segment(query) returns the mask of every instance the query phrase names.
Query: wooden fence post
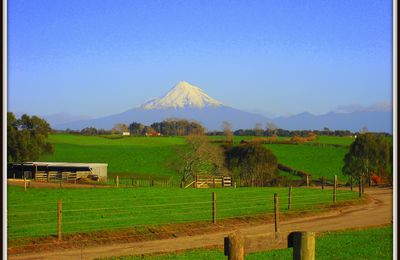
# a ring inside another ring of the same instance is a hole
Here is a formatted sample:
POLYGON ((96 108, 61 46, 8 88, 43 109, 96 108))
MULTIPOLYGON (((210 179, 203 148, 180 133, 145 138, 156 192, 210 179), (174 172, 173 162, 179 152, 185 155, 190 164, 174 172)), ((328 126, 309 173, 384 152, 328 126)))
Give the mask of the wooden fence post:
POLYGON ((217 211, 216 202, 216 192, 214 192, 212 193, 213 205, 213 224, 216 224, 216 219, 217 221, 216 216, 216 209, 217 211))
POLYGON ((307 189, 309 186, 309 176, 307 173, 306 178, 307 189))
POLYGON ((279 204, 278 193, 275 193, 274 196, 274 219, 275 229, 275 233, 278 233, 279 231, 279 204))
POLYGON ((244 239, 242 235, 241 235, 239 231, 237 231, 224 238, 224 255, 228 256, 228 260, 244 260, 244 239))
POLYGON ((333 192, 333 201, 335 204, 336 200, 336 195, 337 181, 337 177, 338 176, 334 175, 334 179, 333 192))
POLYGON ((288 239, 288 247, 293 247, 293 259, 296 260, 315 260, 315 232, 293 232, 289 234, 288 239))
POLYGON ((27 184, 26 177, 24 177, 24 190, 26 193, 27 189, 27 184))
POLYGON ((60 200, 62 199, 58 200, 58 229, 57 227, 58 233, 58 241, 61 241, 62 239, 62 200, 60 200))
POLYGON ((117 174, 116 179, 116 186, 119 187, 119 177, 117 174))
POLYGON ((321 186, 323 191, 324 189, 324 177, 322 177, 321 185, 322 184, 321 186))
POLYGON ((292 186, 290 186, 289 188, 289 192, 288 196, 289 194, 288 199, 288 209, 290 210, 292 207, 292 186))

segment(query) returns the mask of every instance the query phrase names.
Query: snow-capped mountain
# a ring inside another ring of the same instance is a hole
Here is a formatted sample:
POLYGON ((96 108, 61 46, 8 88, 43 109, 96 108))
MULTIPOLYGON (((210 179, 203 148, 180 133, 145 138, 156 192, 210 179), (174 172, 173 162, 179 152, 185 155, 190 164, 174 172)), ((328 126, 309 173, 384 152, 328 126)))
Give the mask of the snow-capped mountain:
POLYGON ((128 125, 134 122, 138 122, 147 125, 170 118, 178 118, 198 121, 209 130, 221 130, 223 121, 231 123, 233 129, 249 129, 254 128, 257 123, 264 125, 268 122, 272 122, 282 129, 293 130, 321 130, 325 127, 335 130, 346 130, 357 131, 366 126, 369 130, 378 132, 382 131, 390 133, 392 128, 391 111, 365 111, 349 113, 339 113, 333 112, 322 115, 314 115, 307 113, 303 113, 288 117, 280 117, 273 119, 269 119, 261 115, 240 110, 224 105, 223 103, 211 97, 198 87, 194 86, 187 82, 181 81, 176 85, 162 97, 153 99, 136 108, 131 109, 124 112, 95 119, 78 121, 59 124, 51 124, 54 129, 71 129, 78 130, 88 127, 95 127, 101 129, 111 129, 116 123, 123 123, 128 125))
POLYGON ((163 96, 159 98, 153 99, 141 105, 140 108, 148 110, 153 109, 184 108, 187 107, 195 108, 217 107, 222 105, 222 102, 214 99, 205 93, 200 88, 189 83, 185 81, 181 81, 172 88, 172 89, 163 96))

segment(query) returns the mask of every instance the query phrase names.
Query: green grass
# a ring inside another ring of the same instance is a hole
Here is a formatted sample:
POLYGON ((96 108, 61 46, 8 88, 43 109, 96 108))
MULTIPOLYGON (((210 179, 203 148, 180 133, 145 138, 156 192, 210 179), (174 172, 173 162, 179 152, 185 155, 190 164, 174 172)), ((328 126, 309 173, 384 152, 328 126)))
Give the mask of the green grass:
POLYGON ((343 159, 348 150, 348 147, 338 147, 328 146, 324 147, 320 146, 312 146, 305 144, 293 145, 273 144, 269 144, 265 146, 272 151, 278 157, 278 162, 297 170, 301 170, 311 174, 314 180, 323 176, 326 178, 333 178, 333 175, 337 175, 339 182, 343 182, 347 181, 347 176, 344 176, 342 172, 343 163, 343 159))
POLYGON ((43 156, 39 159, 43 161, 68 162, 91 162, 108 163, 108 172, 110 176, 116 175, 145 176, 150 176, 158 178, 167 178, 177 175, 176 171, 168 166, 169 162, 177 159, 173 146, 185 144, 183 137, 137 137, 109 138, 98 136, 85 136, 62 134, 49 135, 49 139, 55 146, 55 154, 43 156))
MULTIPOLYGON (((177 171, 168 166, 173 161, 177 160, 177 156, 175 152, 175 146, 184 145, 184 137, 132 137, 110 136, 86 136, 63 134, 54 134, 49 136, 49 140, 55 145, 55 154, 43 156, 39 159, 43 161, 90 162, 97 162, 108 163, 108 172, 111 177, 116 175, 128 177, 148 178, 148 176, 161 179, 178 178, 177 171)), ((266 146, 278 157, 278 161, 297 170, 301 170, 310 173, 314 179, 323 176, 330 179, 334 174, 338 175, 339 181, 346 181, 347 177, 342 175, 341 169, 343 165, 343 158, 349 147, 317 146, 306 144, 293 145, 275 144, 270 144, 266 146)), ((348 137, 319 136, 316 142, 323 144, 330 144, 349 145, 353 139, 348 137)), ((250 136, 234 136, 234 142, 238 143, 242 140, 250 140, 254 138, 250 136)), ((210 140, 223 140, 224 136, 210 136, 210 140)))
MULTIPOLYGON (((330 232, 316 239, 316 259, 336 260, 337 259, 393 259, 392 242, 392 226, 381 228, 372 228, 360 231, 352 231, 330 232)), ((131 260, 142 259, 150 260, 171 259, 179 260, 188 259, 206 260, 211 259, 220 260, 227 259, 221 250, 194 249, 178 253, 143 257, 120 257, 111 259, 131 260)), ((246 254, 244 258, 248 260, 265 259, 292 259, 293 249, 284 249, 246 254)))
MULTIPOLYGON (((57 220, 57 200, 62 198, 63 206, 63 234, 85 232, 154 225, 203 221, 211 222, 212 212, 212 191, 216 191, 218 219, 273 213, 273 199, 275 191, 280 194, 280 211, 286 211, 287 205, 287 188, 252 188, 194 189, 164 188, 96 188, 64 189, 29 189, 25 193, 21 187, 9 186, 8 191, 8 239, 41 236, 47 236, 56 234, 57 220)), ((331 204, 332 190, 293 188, 293 211, 312 210, 318 209, 318 205, 331 204)), ((338 201, 358 199, 357 194, 349 191, 338 191, 338 201)))
POLYGON ((318 136, 316 140, 310 143, 330 144, 338 145, 349 146, 353 143, 355 139, 354 137, 346 136, 342 137, 336 136, 318 136))

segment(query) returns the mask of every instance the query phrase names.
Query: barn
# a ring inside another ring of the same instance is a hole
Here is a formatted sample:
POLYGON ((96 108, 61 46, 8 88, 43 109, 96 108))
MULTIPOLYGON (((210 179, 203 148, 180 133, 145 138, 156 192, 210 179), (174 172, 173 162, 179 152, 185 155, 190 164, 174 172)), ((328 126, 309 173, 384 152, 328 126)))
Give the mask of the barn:
POLYGON ((100 181, 107 181, 107 170, 108 164, 104 163, 82 163, 60 162, 24 162, 22 163, 8 164, 7 175, 8 178, 24 178, 40 180, 61 179, 72 179, 87 178, 94 179, 100 181))

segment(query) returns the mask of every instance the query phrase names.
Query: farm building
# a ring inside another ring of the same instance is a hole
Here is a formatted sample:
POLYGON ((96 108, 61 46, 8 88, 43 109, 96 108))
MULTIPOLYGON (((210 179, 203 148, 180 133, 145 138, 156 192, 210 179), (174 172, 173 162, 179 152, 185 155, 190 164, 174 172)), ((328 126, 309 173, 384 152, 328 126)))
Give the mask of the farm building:
POLYGON ((80 163, 58 162, 25 162, 23 163, 8 164, 7 177, 10 178, 24 178, 33 179, 44 178, 48 180, 51 178, 59 178, 58 175, 61 175, 60 179, 65 177, 63 176, 74 176, 75 179, 84 178, 90 178, 95 179, 101 181, 107 181, 107 170, 108 164, 104 163, 80 163))

